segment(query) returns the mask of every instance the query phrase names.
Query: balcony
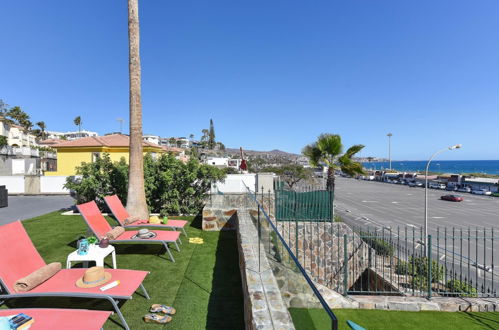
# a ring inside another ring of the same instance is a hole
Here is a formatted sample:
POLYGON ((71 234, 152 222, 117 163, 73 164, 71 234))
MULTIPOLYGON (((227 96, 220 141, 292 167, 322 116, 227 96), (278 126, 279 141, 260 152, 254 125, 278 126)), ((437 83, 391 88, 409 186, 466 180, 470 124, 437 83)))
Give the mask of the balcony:
POLYGON ((13 149, 14 155, 19 156, 40 157, 39 156, 39 150, 30 148, 31 147, 15 147, 11 149, 13 149))
MULTIPOLYGON (((17 147, 5 146, 0 148, 0 155, 11 156, 19 156, 32 157, 37 158, 35 157, 40 157, 40 151, 37 149, 32 148, 28 147, 17 147)), ((55 153, 49 151, 50 157, 46 157, 49 158, 54 158, 55 160, 56 156, 55 153)))

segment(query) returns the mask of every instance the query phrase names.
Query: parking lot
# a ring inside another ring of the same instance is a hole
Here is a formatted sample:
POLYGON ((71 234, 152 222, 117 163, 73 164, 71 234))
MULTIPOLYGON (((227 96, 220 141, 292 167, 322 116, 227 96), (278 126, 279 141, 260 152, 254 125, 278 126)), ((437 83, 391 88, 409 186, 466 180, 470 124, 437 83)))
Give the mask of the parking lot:
MULTIPOLYGON (((409 225, 419 227, 423 226, 424 218, 424 188, 404 185, 370 181, 366 181, 337 177, 336 184, 335 204, 338 211, 342 214, 346 213, 351 215, 358 224, 392 227, 409 225)), ((435 233, 437 227, 451 227, 467 229, 469 227, 490 228, 499 226, 499 197, 476 195, 465 193, 449 192, 444 190, 428 189, 428 218, 429 234, 435 233), (464 202, 453 202, 441 200, 440 196, 449 194, 458 194, 464 197, 464 202)))
MULTIPOLYGON (((498 274, 499 255, 493 241, 499 239, 499 197, 450 192, 444 190, 428 189, 428 234, 437 237, 437 228, 441 229, 439 233, 440 241, 432 241, 432 256, 463 277, 474 279, 475 283, 494 288, 499 287, 499 278, 498 274), (465 199, 461 202, 456 202, 441 200, 440 196, 449 194, 458 194, 465 199), (468 233, 468 227, 473 238, 466 240, 468 233), (491 228, 494 228, 494 240, 491 234, 491 228), (484 236, 484 228, 488 230, 484 236), (444 233, 447 229, 447 239, 444 233), (482 238, 487 235, 487 239, 482 238)), ((405 244, 418 248, 421 242, 418 234, 424 223, 424 188, 404 185, 370 181, 365 181, 339 177, 336 179, 335 210, 336 214, 341 216, 347 224, 363 228, 368 226, 377 229, 388 229, 396 234, 399 227, 402 235, 408 227, 409 236, 405 236, 405 244), (416 235, 412 240, 411 235, 414 229, 416 235)))

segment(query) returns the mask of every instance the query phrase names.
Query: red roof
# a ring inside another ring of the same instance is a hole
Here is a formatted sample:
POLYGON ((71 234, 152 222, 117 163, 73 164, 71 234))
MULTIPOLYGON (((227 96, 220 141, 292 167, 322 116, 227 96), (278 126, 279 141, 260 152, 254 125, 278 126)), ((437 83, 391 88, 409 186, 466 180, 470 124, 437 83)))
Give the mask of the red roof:
MULTIPOLYGON (((55 148, 70 147, 129 147, 129 141, 130 139, 128 135, 118 134, 111 134, 113 135, 101 136, 97 136, 82 138, 70 141, 66 141, 59 143, 54 146, 55 148)), ((144 141, 143 142, 143 147, 150 147, 161 148, 158 145, 144 141)))
POLYGON ((65 142, 66 142, 65 140, 51 139, 46 139, 38 142, 39 145, 42 145, 53 146, 60 143, 65 142))

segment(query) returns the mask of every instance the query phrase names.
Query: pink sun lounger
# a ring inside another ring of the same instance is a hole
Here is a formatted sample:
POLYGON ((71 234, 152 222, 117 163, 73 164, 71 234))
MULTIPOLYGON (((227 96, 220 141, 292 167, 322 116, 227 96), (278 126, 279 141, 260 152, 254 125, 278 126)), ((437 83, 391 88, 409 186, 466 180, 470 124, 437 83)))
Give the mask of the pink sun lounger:
MULTIPOLYGON (((132 231, 126 231, 115 239, 108 241, 112 244, 125 243, 158 244, 163 244, 171 260, 175 262, 167 243, 174 243, 178 252, 180 250, 177 241, 181 232, 173 231, 155 231, 156 237, 148 239, 131 238, 139 233, 136 229, 132 231)), ((113 229, 101 213, 95 201, 92 201, 84 204, 76 205, 79 211, 96 237, 100 239, 113 229)))
POLYGON ((62 269, 46 281, 29 291, 20 293, 15 292, 14 285, 17 280, 28 275, 46 265, 44 261, 36 249, 20 221, 16 221, 6 225, 0 226, 0 284, 4 289, 5 294, 0 294, 0 306, 6 299, 38 297, 69 297, 95 299, 103 299, 110 302, 125 328, 129 329, 116 301, 132 299, 132 295, 140 286, 148 300, 149 296, 142 283, 148 272, 144 271, 117 269, 106 269, 112 276, 112 280, 120 280, 121 284, 103 293, 98 287, 90 288, 80 288, 75 285, 76 281, 83 276, 86 269, 62 269))
POLYGON ((170 228, 174 230, 181 229, 187 238, 187 234, 185 230, 185 227, 188 222, 184 220, 173 220, 175 219, 168 220, 167 224, 153 224, 145 223, 124 225, 124 221, 130 216, 126 209, 117 195, 112 195, 104 198, 105 202, 120 225, 126 227, 143 227, 166 228, 170 228))
POLYGON ((34 319, 34 323, 31 325, 30 330, 46 330, 61 329, 84 330, 95 330, 102 329, 105 323, 112 312, 104 311, 70 309, 32 308, 28 308, 24 309, 0 309, 0 317, 15 315, 22 313, 26 314, 34 319))

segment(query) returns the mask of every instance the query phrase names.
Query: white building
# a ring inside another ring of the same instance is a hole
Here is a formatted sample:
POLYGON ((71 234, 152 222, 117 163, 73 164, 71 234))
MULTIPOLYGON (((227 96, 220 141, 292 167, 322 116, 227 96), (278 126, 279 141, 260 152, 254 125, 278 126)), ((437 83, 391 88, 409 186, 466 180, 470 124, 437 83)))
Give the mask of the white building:
POLYGON ((36 137, 29 133, 25 133, 24 128, 18 125, 14 124, 10 124, 0 119, 0 135, 7 137, 7 145, 15 147, 33 147, 37 146, 36 137))
POLYGON ((241 163, 241 159, 231 159, 227 157, 207 157, 204 161, 204 163, 210 165, 215 166, 221 168, 230 167, 235 169, 239 169, 241 163))
POLYGON ((143 135, 143 139, 144 141, 158 145, 160 145, 160 137, 156 135, 143 135))
POLYGON ((164 146, 171 147, 176 147, 186 149, 191 147, 192 146, 192 142, 188 139, 184 137, 171 137, 169 138, 160 138, 160 140, 159 144, 164 146))
POLYGON ((55 131, 47 131, 47 139, 60 139, 75 140, 81 138, 99 136, 97 132, 95 132, 84 130, 80 130, 82 131, 59 132, 55 131))

